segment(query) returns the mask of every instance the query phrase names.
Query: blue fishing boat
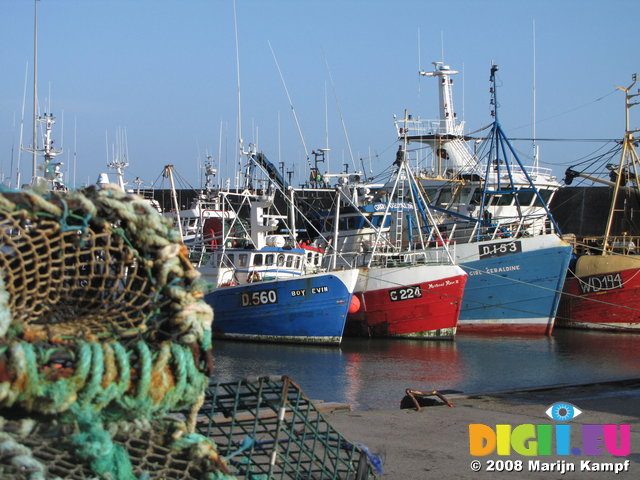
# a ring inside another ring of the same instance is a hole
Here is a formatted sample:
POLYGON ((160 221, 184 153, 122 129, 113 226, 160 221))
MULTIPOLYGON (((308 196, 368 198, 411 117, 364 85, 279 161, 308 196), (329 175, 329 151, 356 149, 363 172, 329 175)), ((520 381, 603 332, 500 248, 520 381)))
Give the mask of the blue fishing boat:
POLYGON ((206 295, 205 299, 214 309, 213 335, 219 337, 247 340, 310 343, 340 344, 343 335, 345 324, 359 270, 343 270, 330 273, 307 274, 285 279, 277 279, 217 288, 206 295))
MULTIPOLYGON (((275 197, 278 190, 270 186, 257 193, 246 188, 242 193, 222 192, 221 204, 234 213, 207 219, 204 223, 203 242, 198 269, 211 288, 205 295, 205 299, 214 309, 213 333, 215 337, 259 341, 340 344, 343 334, 347 313, 359 308, 353 294, 358 276, 358 269, 327 270, 323 265, 324 250, 297 241, 292 229, 286 226, 287 216, 275 211, 275 197), (249 211, 248 222, 239 215, 240 211, 249 211)), ((249 161, 253 161, 253 155, 249 153, 249 161)))
POLYGON ((464 123, 457 120, 453 106, 451 75, 457 73, 441 62, 434 62, 435 69, 422 75, 437 78, 439 87, 440 120, 422 120, 409 117, 395 121, 398 137, 409 143, 428 144, 432 155, 421 164, 418 175, 441 231, 447 242, 455 245, 455 260, 468 274, 457 331, 550 334, 553 328, 561 291, 572 252, 571 247, 562 238, 547 205, 560 184, 549 170, 537 166, 537 149, 534 166, 525 168, 503 132, 498 120, 495 78, 497 66, 493 66, 491 72, 491 103, 494 120, 490 126, 491 132, 484 141, 463 135, 464 123), (467 140, 478 140, 473 152, 467 144, 467 140))

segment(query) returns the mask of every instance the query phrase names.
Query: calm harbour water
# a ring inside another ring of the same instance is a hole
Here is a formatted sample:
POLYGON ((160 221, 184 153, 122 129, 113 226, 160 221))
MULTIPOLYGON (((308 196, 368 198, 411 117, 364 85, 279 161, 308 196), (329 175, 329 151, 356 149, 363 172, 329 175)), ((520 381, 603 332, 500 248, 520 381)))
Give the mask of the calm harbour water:
POLYGON ((369 339, 345 339, 340 347, 254 343, 214 340, 214 382, 236 381, 245 377, 271 375, 286 375, 294 379, 309 398, 351 404, 353 409, 397 408, 407 388, 420 391, 447 390, 476 393, 559 384, 592 382, 640 376, 640 335, 557 329, 551 337, 478 336, 459 333, 454 341, 428 341, 369 339))

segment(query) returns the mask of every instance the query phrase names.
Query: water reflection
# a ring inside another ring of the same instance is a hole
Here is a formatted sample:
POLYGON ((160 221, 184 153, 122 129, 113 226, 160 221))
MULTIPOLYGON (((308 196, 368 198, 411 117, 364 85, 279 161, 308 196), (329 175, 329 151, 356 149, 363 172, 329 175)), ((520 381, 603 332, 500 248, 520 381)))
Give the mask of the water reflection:
POLYGON ((534 387, 555 384, 578 383, 640 376, 640 335, 604 333, 557 329, 552 337, 531 337, 458 335, 454 341, 426 341, 371 339, 346 339, 340 347, 302 345, 279 345, 225 341, 216 341, 214 345, 215 381, 233 381, 249 376, 272 375, 288 375, 296 381, 311 399, 349 403, 356 409, 397 408, 406 388, 423 391, 450 390, 472 393, 534 387))

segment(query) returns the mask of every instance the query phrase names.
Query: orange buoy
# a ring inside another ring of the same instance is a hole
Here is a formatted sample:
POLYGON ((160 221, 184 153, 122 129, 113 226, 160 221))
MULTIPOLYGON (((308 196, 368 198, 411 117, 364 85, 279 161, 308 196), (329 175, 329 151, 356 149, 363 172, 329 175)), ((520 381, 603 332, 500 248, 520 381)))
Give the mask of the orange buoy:
POLYGON ((348 311, 348 313, 355 313, 360 309, 361 303, 359 299, 356 295, 352 295, 348 311))

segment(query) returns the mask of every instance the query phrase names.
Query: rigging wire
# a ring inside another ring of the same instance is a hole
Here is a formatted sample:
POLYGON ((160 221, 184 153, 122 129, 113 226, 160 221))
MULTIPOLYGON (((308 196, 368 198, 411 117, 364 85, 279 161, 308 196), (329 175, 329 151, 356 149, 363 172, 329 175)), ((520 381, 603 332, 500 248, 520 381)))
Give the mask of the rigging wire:
POLYGON ((339 114, 345 137, 352 165, 355 171, 357 170, 349 137, 347 131, 343 113, 338 98, 334 82, 330 68, 326 56, 323 50, 323 55, 329 78, 339 114))
MULTIPOLYGON (((538 124, 546 121, 551 120, 591 105, 604 99, 612 95, 618 91, 615 88, 607 93, 593 100, 588 102, 569 109, 554 115, 545 118, 536 122, 538 124)), ((532 125, 532 123, 516 126, 511 130, 517 130, 523 128, 528 127, 532 125)))

